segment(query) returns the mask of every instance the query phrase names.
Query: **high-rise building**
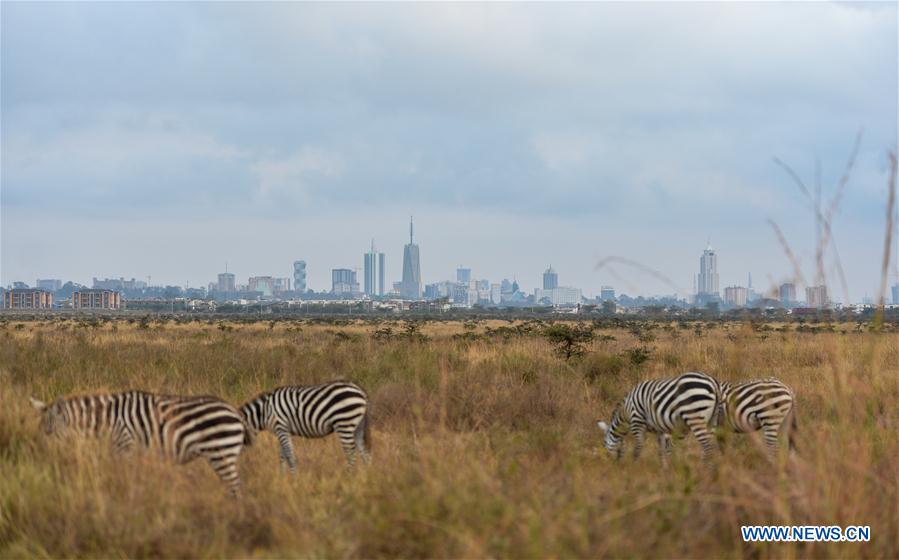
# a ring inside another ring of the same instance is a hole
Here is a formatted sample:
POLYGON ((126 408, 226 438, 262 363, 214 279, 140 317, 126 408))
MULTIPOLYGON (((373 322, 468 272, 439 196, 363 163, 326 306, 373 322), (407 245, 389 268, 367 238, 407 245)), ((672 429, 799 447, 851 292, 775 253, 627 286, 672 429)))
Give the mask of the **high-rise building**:
POLYGON ((806 288, 806 302, 809 307, 822 308, 827 307, 830 303, 828 298, 826 285, 822 285, 818 286, 810 286, 806 288))
POLYGON ((781 304, 785 307, 789 307, 795 304, 796 300, 796 286, 792 283, 785 283, 780 285, 779 290, 779 297, 781 304))
POLYGON ((359 285, 356 279, 356 271, 349 269, 332 269, 332 294, 351 295, 359 292, 359 285))
POLYGON ((306 262, 303 260, 299 260, 293 262, 294 274, 294 290, 298 292, 305 292, 307 289, 307 283, 306 262))
POLYGON ((613 287, 609 286, 602 286, 600 293, 600 300, 604 302, 607 301, 615 301, 615 291, 613 287))
POLYGON ((470 307, 476 300, 476 295, 473 302, 472 299, 468 284, 456 283, 452 285, 452 291, 451 296, 454 307, 470 307))
POLYGON ((385 263, 385 258, 384 253, 377 252, 372 239, 371 250, 364 255, 364 292, 370 296, 382 296, 385 292, 385 273, 384 269, 385 263))
POLYGON ((424 286, 424 299, 429 300, 436 299, 440 297, 440 286, 437 282, 433 284, 429 284, 424 286))
POLYGON ((502 285, 498 283, 491 283, 490 286, 490 300, 492 304, 496 305, 502 303, 502 285))
POLYGON ((700 271, 697 280, 697 296, 701 299, 710 299, 719 296, 719 276, 717 270, 717 257, 713 248, 709 244, 700 259, 700 271))
POLYGON ((754 291, 752 283, 752 276, 750 271, 748 274, 747 299, 747 303, 750 304, 758 300, 760 296, 754 291))
POLYGON ((55 292, 60 290, 62 286, 62 281, 58 279, 36 279, 36 288, 51 292, 55 292))
POLYGON ((558 276, 557 272, 553 270, 551 266, 543 273, 543 290, 550 290, 554 289, 558 287, 558 276))
POLYGON ((275 291, 275 279, 270 276, 258 276, 249 278, 248 285, 249 292, 261 292, 264 297, 272 296, 275 291))
POLYGON ((739 307, 745 307, 747 302, 748 294, 747 288, 739 286, 732 286, 724 288, 724 298, 726 304, 739 307))
POLYGON ((893 285, 891 289, 892 293, 892 303, 895 304, 899 304, 899 282, 897 282, 897 283, 893 285))
POLYGON ((413 234, 413 225, 410 217, 410 242, 404 248, 403 271, 401 296, 407 299, 412 299, 416 300, 421 299, 422 291, 420 268, 420 259, 419 246, 414 243, 413 234))
POLYGON ((231 293, 236 291, 235 279, 235 275, 232 273, 225 272, 218 275, 217 291, 225 293, 231 293))
POLYGON ((467 285, 471 280, 471 268, 464 268, 460 266, 457 269, 456 274, 456 278, 457 282, 462 283, 467 285))
POLYGON ((272 290, 274 294, 278 294, 290 291, 290 281, 291 281, 289 277, 274 277, 272 284, 272 290))

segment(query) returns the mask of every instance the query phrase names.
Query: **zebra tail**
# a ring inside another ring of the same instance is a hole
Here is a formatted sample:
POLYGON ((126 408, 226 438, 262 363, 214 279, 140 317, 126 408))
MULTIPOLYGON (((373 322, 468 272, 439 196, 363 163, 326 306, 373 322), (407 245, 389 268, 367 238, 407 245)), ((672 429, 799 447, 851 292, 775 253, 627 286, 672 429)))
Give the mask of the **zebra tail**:
POLYGON ((368 406, 361 422, 357 429, 357 430, 361 429, 363 433, 362 433, 364 445, 367 452, 371 454, 372 448, 370 422, 369 418, 370 416, 370 412, 368 406))
POLYGON ((787 435, 789 450, 796 452, 797 448, 795 441, 795 434, 798 429, 798 423, 796 418, 795 409, 795 405, 790 411, 790 424, 787 435))

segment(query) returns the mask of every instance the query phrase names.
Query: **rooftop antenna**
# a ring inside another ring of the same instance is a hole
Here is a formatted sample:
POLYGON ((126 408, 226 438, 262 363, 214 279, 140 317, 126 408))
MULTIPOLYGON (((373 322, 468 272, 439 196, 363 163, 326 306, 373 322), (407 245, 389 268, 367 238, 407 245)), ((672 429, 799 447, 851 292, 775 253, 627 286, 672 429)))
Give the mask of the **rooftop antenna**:
POLYGON ((410 214, 410 245, 413 244, 413 218, 410 214))

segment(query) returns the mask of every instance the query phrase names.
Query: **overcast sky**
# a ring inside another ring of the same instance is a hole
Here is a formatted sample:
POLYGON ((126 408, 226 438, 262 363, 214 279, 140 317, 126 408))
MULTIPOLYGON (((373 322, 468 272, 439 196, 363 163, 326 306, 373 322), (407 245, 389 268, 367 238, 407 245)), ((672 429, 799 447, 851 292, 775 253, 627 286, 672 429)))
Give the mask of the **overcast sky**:
MULTIPOLYGON (((744 284, 750 272, 758 290, 790 277, 793 271, 766 219, 779 224, 813 279, 814 220, 803 195, 771 158, 786 160, 811 185, 819 159, 825 198, 833 193, 859 128, 864 127, 860 155, 834 221, 834 235, 853 301, 878 291, 887 178, 886 153, 897 146, 897 4, 747 3, 548 4, 2 3, 2 284, 50 277, 89 283, 92 277, 152 277, 152 284, 206 285, 227 263, 242 283, 251 275, 291 276, 293 259, 307 260, 311 289, 330 289, 330 268, 359 267, 372 238, 387 255, 388 281, 399 280, 409 216, 414 214, 425 283, 452 278, 459 263, 494 282, 514 276, 530 292, 551 263, 563 284, 581 287, 591 296, 607 283, 628 294, 689 293, 708 239, 719 253, 720 285, 744 284), (624 264, 597 270, 596 263, 609 256, 624 256, 664 273, 674 286, 624 264)), ((835 297, 846 299, 833 276, 835 297)))

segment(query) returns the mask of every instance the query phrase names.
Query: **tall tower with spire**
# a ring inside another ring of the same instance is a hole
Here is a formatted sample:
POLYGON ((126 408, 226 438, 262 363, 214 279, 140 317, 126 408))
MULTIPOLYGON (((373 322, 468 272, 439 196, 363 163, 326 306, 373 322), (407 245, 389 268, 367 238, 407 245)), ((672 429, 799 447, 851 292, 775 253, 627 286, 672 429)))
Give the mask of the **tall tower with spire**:
POLYGON ((401 296, 404 298, 417 300, 421 299, 422 291, 420 268, 420 259, 419 246, 414 242, 412 217, 410 215, 410 242, 404 246, 403 270, 401 296))

